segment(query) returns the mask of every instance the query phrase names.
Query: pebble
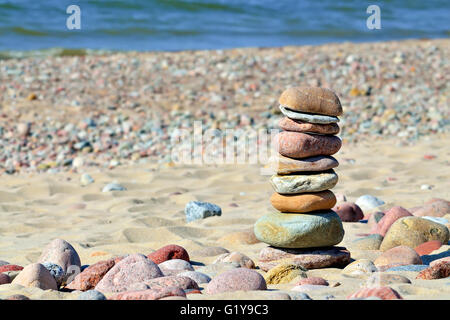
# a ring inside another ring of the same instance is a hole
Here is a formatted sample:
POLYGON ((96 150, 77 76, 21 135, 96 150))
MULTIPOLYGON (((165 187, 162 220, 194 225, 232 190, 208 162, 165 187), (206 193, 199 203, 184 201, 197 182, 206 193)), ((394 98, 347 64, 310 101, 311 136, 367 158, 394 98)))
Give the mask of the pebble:
POLYGON ((182 247, 178 245, 172 244, 171 244, 160 248, 146 256, 155 263, 158 264, 162 263, 171 259, 179 259, 184 260, 188 262, 190 261, 190 258, 188 252, 182 247))
POLYGON ((89 290, 83 292, 78 296, 78 300, 107 300, 107 298, 100 292, 96 290, 89 290))
POLYGON ((12 271, 19 271, 23 270, 23 267, 18 265, 7 264, 7 265, 0 266, 0 273, 12 271))
POLYGON ((196 271, 186 271, 179 273, 178 276, 188 277, 195 281, 197 284, 201 284, 208 283, 211 281, 211 278, 206 274, 196 271))
POLYGON ((370 276, 366 281, 365 286, 368 287, 373 287, 388 286, 394 284, 409 284, 412 282, 406 277, 401 275, 385 273, 381 272, 376 272, 370 276))
POLYGON ((383 240, 383 236, 382 236, 378 234, 373 234, 362 238, 356 239, 351 242, 351 247, 355 249, 364 250, 379 250, 379 248, 383 240))
POLYGON ((11 283, 11 279, 7 274, 1 273, 0 274, 0 285, 7 284, 11 283))
POLYGON ((65 273, 75 268, 81 268, 81 263, 80 258, 78 254, 71 244, 66 241, 62 239, 53 239, 44 249, 41 255, 38 260, 38 262, 43 263, 47 262, 55 264, 61 267, 65 273))
POLYGON ((348 296, 347 299, 356 299, 360 298, 377 297, 383 300, 390 300, 403 299, 399 293, 393 289, 387 286, 380 286, 382 287, 367 288, 363 288, 348 296))
POLYGON ((318 124, 305 122, 288 118, 289 117, 282 117, 278 123, 278 125, 282 130, 289 131, 308 133, 326 134, 330 135, 334 135, 339 133, 339 127, 337 123, 323 124, 318 124))
POLYGON ((342 270, 342 274, 344 274, 352 276, 357 276, 365 274, 370 274, 378 271, 377 267, 375 265, 371 260, 365 259, 361 259, 353 262, 349 264, 342 270))
POLYGON ((396 206, 386 211, 383 217, 378 223, 374 229, 370 232, 379 234, 384 237, 387 232, 394 222, 398 220, 400 218, 408 216, 412 216, 412 214, 404 208, 397 206, 396 206))
POLYGON ((271 195, 270 202, 274 208, 281 212, 288 213, 308 213, 312 211, 323 210, 331 209, 336 203, 336 199, 332 191, 328 190, 314 193, 307 193, 288 195, 283 195, 276 192, 271 195))
POLYGON ((263 276, 267 284, 276 284, 289 283, 296 278, 300 277, 305 278, 307 277, 306 270, 299 262, 295 262, 291 260, 286 259, 274 267, 267 271, 267 273, 263 276))
POLYGON ((165 276, 174 275, 181 272, 186 271, 194 271, 194 269, 190 263, 184 260, 180 259, 171 259, 158 264, 158 266, 165 276))
POLYGON ((240 267, 252 269, 255 268, 255 264, 253 260, 247 256, 239 252, 233 252, 229 253, 225 253, 216 258, 213 262, 214 265, 214 263, 227 262, 233 262, 237 263, 241 266, 240 267))
MULTIPOLYGON (((429 266, 432 267, 437 264, 444 261, 449 262, 450 262, 450 255, 445 257, 444 257, 431 261, 430 262, 429 266)), ((448 251, 447 253, 449 253, 448 251)))
POLYGON ((154 289, 150 289, 138 291, 129 291, 125 292, 117 293, 109 297, 108 300, 158 300, 167 297, 174 296, 187 297, 183 289, 176 287, 167 287, 169 288, 154 289))
POLYGON ((394 222, 386 234, 380 247, 380 250, 385 251, 396 246, 405 245, 414 248, 423 243, 434 240, 438 240, 442 243, 447 243, 449 240, 449 231, 447 227, 441 224, 437 223, 418 217, 412 216, 414 217, 403 217, 394 222))
POLYGON ((295 111, 334 116, 338 116, 342 114, 343 110, 338 96, 331 90, 327 88, 317 87, 292 87, 285 90, 280 96, 279 103, 295 111))
POLYGON ((328 286, 330 284, 326 280, 320 277, 308 277, 306 278, 300 279, 299 281, 294 284, 297 286, 299 286, 307 284, 312 285, 324 286, 328 286))
POLYGON ((11 283, 27 287, 36 287, 45 290, 51 289, 52 290, 57 290, 57 284, 54 278, 51 274, 42 264, 38 263, 32 263, 34 264, 27 265, 15 278, 11 283))
POLYGON ((85 173, 83 174, 82 174, 80 178, 80 182, 82 186, 86 186, 94 182, 94 180, 89 174, 85 173))
POLYGON ((434 265, 427 268, 423 270, 417 275, 416 279, 432 280, 446 278, 450 276, 450 262, 446 261, 443 261, 439 262, 434 264, 434 265))
POLYGON ((433 240, 431 241, 425 242, 419 245, 414 249, 420 256, 429 254, 435 250, 439 249, 442 245, 441 241, 437 240, 433 240))
POLYGON ((93 289, 109 270, 118 262, 124 258, 121 257, 100 261, 96 263, 89 266, 85 269, 72 280, 65 288, 76 290, 85 291, 93 289))
POLYGON ((136 283, 141 283, 154 278, 163 276, 163 274, 157 265, 145 256, 141 254, 132 254, 115 264, 96 285, 95 290, 102 292, 102 293, 126 291, 136 283))
POLYGON ((317 124, 330 124, 339 122, 339 118, 332 116, 328 116, 315 114, 311 114, 299 112, 294 111, 281 105, 280 104, 279 108, 282 113, 283 114, 287 117, 291 119, 298 120, 310 123, 317 124))
POLYGON ((127 190, 126 188, 121 185, 117 183, 110 183, 103 187, 102 192, 120 191, 123 191, 127 190))
POLYGON ((255 271, 245 268, 238 268, 226 271, 215 277, 209 282, 205 290, 207 294, 216 294, 225 292, 229 292, 242 290, 246 291, 253 290, 266 290, 267 288, 266 282, 262 275, 255 271))
POLYGON ((282 156, 294 158, 304 158, 323 155, 333 155, 341 149, 342 142, 339 137, 335 136, 315 135, 296 132, 282 131, 275 136, 274 141, 276 149, 282 156))
POLYGON ((363 195, 358 198, 355 202, 361 209, 364 212, 369 211, 385 204, 385 202, 372 195, 363 195))
POLYGON ((299 159, 294 159, 283 156, 279 154, 278 155, 270 158, 267 167, 272 168, 276 173, 281 174, 287 174, 299 172, 309 172, 316 171, 316 172, 329 170, 338 167, 339 163, 334 157, 330 156, 318 156, 299 159))
POLYGON ((303 173, 300 175, 296 175, 292 174, 288 175, 273 175, 270 180, 273 188, 277 193, 284 194, 294 194, 312 192, 318 192, 327 190, 332 188, 336 185, 338 181, 338 177, 336 173, 332 170, 326 172, 321 172, 309 174, 303 173))
POLYGON ((339 216, 343 222, 357 222, 363 219, 364 215, 362 211, 359 207, 359 206, 352 202, 341 202, 343 203, 339 203, 332 208, 332 210, 336 212, 339 216))
POLYGON ((273 246, 283 248, 304 248, 330 246, 335 245, 342 241, 344 234, 342 223, 338 215, 332 211, 322 211, 311 214, 285 214, 276 212, 270 213, 258 219, 254 226, 255 234, 259 240, 273 246))
POLYGON ((259 254, 259 261, 258 265, 262 270, 267 271, 279 264, 283 260, 288 259, 303 266, 306 269, 333 268, 340 268, 346 266, 350 261, 350 252, 342 247, 315 248, 301 249, 285 249, 270 247, 266 247, 261 250, 259 254))
POLYGON ((375 266, 382 271, 395 266, 408 265, 419 265, 423 263, 419 255, 411 248, 407 246, 401 245, 402 246, 397 246, 387 250, 380 255, 374 262, 375 266))
POLYGON ((65 273, 61 266, 58 265, 50 262, 43 262, 42 264, 50 273, 54 278, 56 282, 58 287, 59 287, 63 284, 65 277, 65 273))
POLYGON ((218 206, 214 204, 206 202, 194 201, 190 201, 185 208, 186 222, 190 222, 195 220, 202 219, 213 216, 221 216, 223 210, 218 206))

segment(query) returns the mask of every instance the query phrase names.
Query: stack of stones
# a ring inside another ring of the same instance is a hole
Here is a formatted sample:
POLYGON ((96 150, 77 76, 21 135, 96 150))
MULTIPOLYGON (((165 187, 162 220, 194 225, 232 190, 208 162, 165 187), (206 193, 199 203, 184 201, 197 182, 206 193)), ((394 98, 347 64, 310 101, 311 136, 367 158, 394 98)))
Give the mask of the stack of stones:
MULTIPOLYGON (((309 251, 291 249, 302 249, 321 248, 322 252, 328 251, 339 247, 331 247, 342 241, 344 234, 342 222, 337 213, 331 210, 336 203, 336 196, 329 190, 337 184, 338 178, 333 169, 340 164, 332 155, 339 151, 342 143, 339 137, 335 136, 339 131, 338 116, 342 114, 342 107, 338 97, 334 92, 328 89, 315 87, 300 87, 285 89, 279 100, 281 112, 286 116, 280 120, 279 125, 283 130, 275 138, 275 145, 279 154, 271 166, 277 173, 271 177, 271 183, 275 191, 270 200, 273 207, 279 211, 270 213, 260 218, 254 226, 255 235, 261 241, 271 245, 270 249, 277 250, 276 256, 285 256, 283 252, 291 254, 301 254, 309 251)), ((270 252, 264 249, 260 254, 260 260, 269 259, 270 252)), ((345 256, 349 259, 348 251, 345 256)))

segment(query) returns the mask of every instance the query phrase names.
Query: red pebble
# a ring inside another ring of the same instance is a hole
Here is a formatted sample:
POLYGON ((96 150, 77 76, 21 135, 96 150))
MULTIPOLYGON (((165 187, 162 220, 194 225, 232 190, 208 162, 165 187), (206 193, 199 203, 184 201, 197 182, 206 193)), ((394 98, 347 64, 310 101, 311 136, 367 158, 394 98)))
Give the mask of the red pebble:
POLYGON ((450 276, 450 262, 446 261, 443 261, 438 263, 433 265, 433 266, 423 270, 417 275, 416 279, 432 280, 446 278, 450 276))
POLYGON ((173 259, 181 259, 186 261, 189 262, 190 260, 188 253, 183 247, 176 245, 172 244, 163 247, 159 249, 154 252, 150 253, 147 257, 154 262, 154 263, 159 264, 165 261, 173 259))
POLYGON ((430 253, 435 250, 439 249, 442 245, 442 243, 438 240, 433 240, 421 244, 415 248, 415 250, 420 256, 429 254, 430 253))
POLYGON ((435 155, 427 154, 423 156, 424 159, 431 160, 436 158, 436 156, 435 155))
POLYGON ((384 286, 385 287, 363 288, 352 294, 347 297, 347 299, 363 298, 372 297, 378 297, 383 300, 388 300, 403 299, 398 292, 391 288, 390 287, 384 286))
POLYGON ((6 265, 0 266, 0 273, 12 271, 20 271, 24 268, 21 266, 15 265, 9 264, 11 265, 6 265))

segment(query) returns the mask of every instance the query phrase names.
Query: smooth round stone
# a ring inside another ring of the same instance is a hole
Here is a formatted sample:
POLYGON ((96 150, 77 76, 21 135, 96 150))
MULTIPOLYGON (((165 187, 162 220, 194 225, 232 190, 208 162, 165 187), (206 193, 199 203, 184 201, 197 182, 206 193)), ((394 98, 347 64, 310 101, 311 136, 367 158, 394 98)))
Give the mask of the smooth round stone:
POLYGON ((351 202, 342 202, 333 207, 332 210, 336 212, 339 216, 343 222, 357 222, 363 219, 364 216, 362 210, 355 203, 351 202))
POLYGON ((404 265, 400 266, 396 266, 385 270, 386 272, 393 271, 408 271, 419 272, 429 267, 427 266, 429 265, 404 265))
POLYGON ((282 131, 277 134, 274 139, 276 149, 282 156, 293 158, 305 158, 323 155, 332 155, 338 152, 341 147, 342 143, 341 139, 337 136, 333 136, 310 134, 295 132, 282 131))
POLYGON ((317 156, 306 158, 300 159, 296 159, 290 158, 279 154, 269 159, 268 167, 275 171, 278 174, 287 174, 299 172, 316 172, 325 171, 333 168, 338 167, 339 163, 334 157, 330 156, 317 156))
POLYGON ((59 266, 66 272, 81 268, 81 263, 80 258, 78 254, 71 244, 66 241, 62 239, 53 239, 44 249, 38 261, 39 263, 43 263, 47 262, 55 264, 59 266))
POLYGON ((288 259, 267 271, 267 273, 263 276, 267 284, 280 284, 289 283, 293 280, 299 277, 305 278, 307 277, 306 270, 300 263, 291 261, 288 259))
POLYGON ((159 277, 152 279, 146 280, 141 284, 145 284, 148 288, 153 289, 159 289, 171 287, 176 287, 187 290, 188 289, 199 289, 198 284, 192 279, 190 277, 180 276, 169 276, 159 277))
POLYGON ((312 192, 318 192, 327 190, 332 188, 336 185, 338 181, 338 177, 334 170, 330 170, 326 172, 312 173, 308 173, 284 175, 275 175, 271 177, 270 181, 274 189, 277 193, 284 194, 294 194, 312 192))
POLYGON ((357 275, 355 276, 366 274, 370 274, 379 270, 376 267, 373 262, 367 259, 361 259, 353 262, 346 266, 342 271, 342 273, 348 275, 352 276, 357 275))
POLYGON ((313 193, 308 193, 289 195, 283 195, 278 193, 274 193, 269 200, 274 208, 281 212, 294 213, 306 213, 319 210, 324 210, 331 209, 336 203, 336 199, 334 195, 330 190, 313 193))
POLYGON ((165 276, 174 275, 184 271, 194 271, 194 269, 190 263, 184 260, 180 259, 171 259, 158 264, 158 266, 165 276))
POLYGON ((95 290, 90 290, 83 292, 78 296, 78 300, 107 300, 105 296, 100 292, 95 290))
POLYGON ((371 195, 363 195, 358 198, 355 202, 363 211, 364 212, 371 210, 385 204, 385 202, 371 195))
POLYGON ((398 219, 394 222, 386 234, 382 243, 381 242, 380 250, 385 251, 396 246, 405 245, 411 248, 415 248, 419 245, 426 242, 434 240, 438 240, 442 243, 446 244, 449 240, 449 229, 444 225, 437 223, 419 217, 411 216, 398 219))
POLYGON ((309 278, 305 278, 301 279, 297 282, 294 284, 298 286, 307 284, 310 285, 329 286, 329 282, 324 279, 320 277, 307 277, 309 278))
POLYGON ((337 244, 342 241, 344 235, 344 231, 341 220, 337 214, 331 211, 319 211, 312 214, 296 214, 270 213, 262 217, 255 223, 254 228, 256 237, 261 241, 273 246, 283 248, 306 248, 332 246, 337 244))
POLYGON ((121 185, 117 183, 108 183, 102 190, 102 192, 120 191, 124 191, 127 190, 126 188, 121 185))
POLYGON ((377 258, 374 262, 375 266, 381 270, 379 271, 383 271, 392 267, 404 265, 421 265, 422 261, 420 257, 415 250, 407 246, 397 246, 384 252, 379 256, 377 258))
POLYGON ((0 274, 0 285, 7 284, 11 283, 11 279, 7 274, 1 273, 0 274))
POLYGON ((293 110, 310 113, 314 113, 333 116, 338 116, 342 114, 343 110, 338 96, 331 90, 327 88, 302 86, 300 87, 292 87, 285 90, 280 96, 279 103, 288 107, 293 110))
POLYGON ((133 254, 128 256, 113 266, 98 283, 94 289, 103 293, 129 291, 136 283, 143 283, 147 280, 164 276, 163 274, 157 265, 145 256, 141 254, 133 254))
POLYGON ((259 262, 258 266, 264 271, 267 271, 288 259, 294 263, 298 263, 307 269, 332 268, 330 267, 341 268, 347 265, 350 261, 350 252, 343 247, 314 248, 308 249, 291 249, 270 247, 266 247, 261 250, 259 254, 259 262))
POLYGON ((213 263, 229 262, 233 262, 238 263, 241 267, 248 268, 250 269, 255 268, 255 264, 253 260, 247 256, 239 252, 232 252, 230 253, 225 253, 216 258, 213 263))
POLYGON ((155 263, 158 264, 171 259, 180 259, 189 262, 190 260, 188 252, 182 247, 174 244, 170 244, 163 247, 162 247, 146 256, 155 263))
POLYGON ((395 274, 384 273, 380 272, 375 272, 374 274, 369 277, 366 281, 366 287, 371 287, 388 286, 394 284, 398 284, 402 283, 406 284, 410 284, 411 282, 409 279, 404 276, 395 274))
POLYGON ((205 290, 207 294, 215 294, 219 293, 243 290, 245 291, 256 290, 266 290, 267 288, 266 282, 261 274, 255 271, 245 268, 237 268, 225 272, 213 278, 208 284, 205 290))
POLYGON ((51 289, 53 290, 57 290, 57 284, 54 278, 51 274, 42 264, 38 263, 34 263, 26 266, 15 278, 12 282, 12 284, 17 284, 26 287, 36 287, 45 290, 51 289))
POLYGON ((316 114, 312 114, 295 111, 286 107, 287 106, 279 105, 279 108, 283 114, 287 117, 291 119, 317 124, 330 124, 339 122, 339 118, 338 118, 334 116, 329 116, 316 114))
POLYGON ((320 124, 304 122, 299 120, 294 120, 287 117, 283 117, 278 124, 280 128, 286 131, 291 131, 309 133, 325 134, 330 135, 334 135, 338 133, 340 129, 337 123, 325 124, 320 124))

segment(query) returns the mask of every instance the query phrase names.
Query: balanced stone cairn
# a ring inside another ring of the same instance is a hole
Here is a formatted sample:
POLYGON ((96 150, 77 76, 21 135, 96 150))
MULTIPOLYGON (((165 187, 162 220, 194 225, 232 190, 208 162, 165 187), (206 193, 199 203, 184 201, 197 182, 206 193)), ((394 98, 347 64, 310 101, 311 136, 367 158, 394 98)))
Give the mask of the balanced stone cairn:
POLYGON ((273 207, 279 211, 270 213, 262 217, 255 223, 254 230, 257 239, 272 246, 260 252, 260 260, 272 260, 276 258, 284 258, 304 253, 311 253, 311 250, 288 250, 295 249, 316 248, 315 254, 326 252, 331 255, 340 256, 346 261, 350 258, 348 251, 342 252, 341 247, 331 247, 341 242, 344 235, 342 222, 337 213, 331 210, 336 203, 336 196, 329 190, 337 184, 338 178, 333 169, 340 164, 332 155, 339 151, 342 143, 339 137, 335 136, 339 131, 338 118, 342 113, 342 106, 336 94, 329 89, 316 87, 301 87, 286 89, 279 98, 281 112, 286 116, 280 120, 279 125, 282 130, 275 138, 276 148, 279 154, 271 164, 276 173, 270 180, 275 191, 270 200, 273 207))

